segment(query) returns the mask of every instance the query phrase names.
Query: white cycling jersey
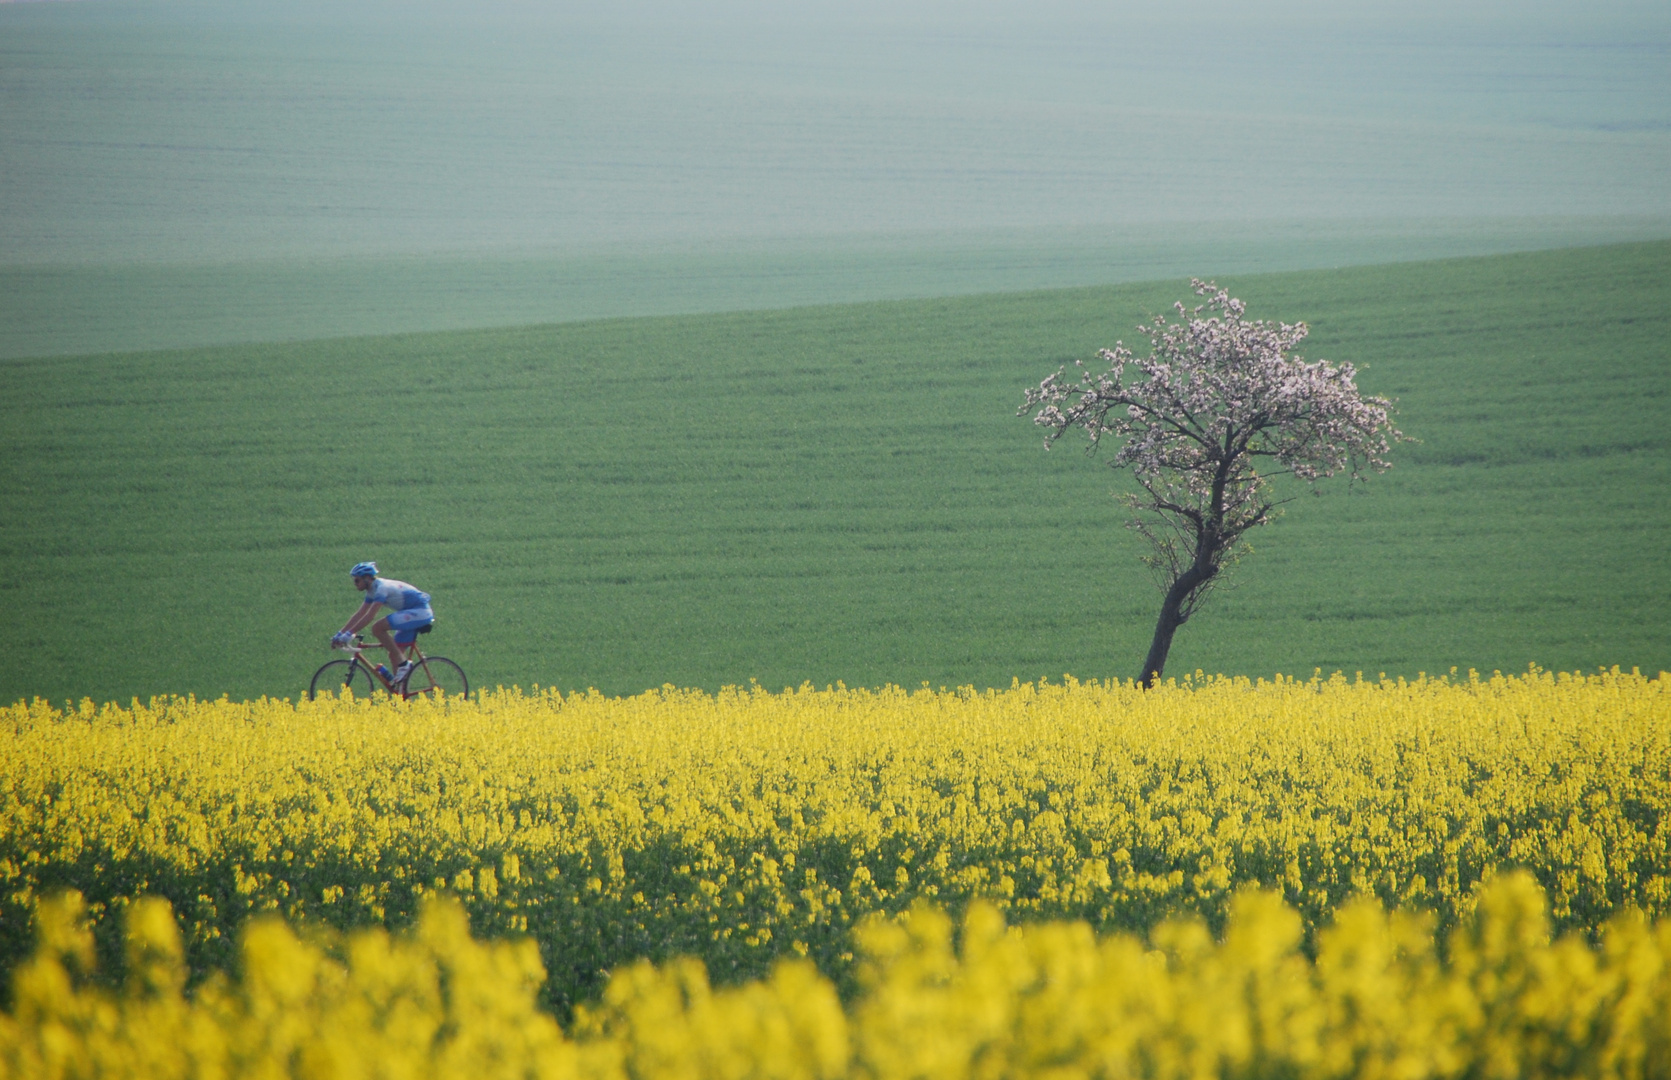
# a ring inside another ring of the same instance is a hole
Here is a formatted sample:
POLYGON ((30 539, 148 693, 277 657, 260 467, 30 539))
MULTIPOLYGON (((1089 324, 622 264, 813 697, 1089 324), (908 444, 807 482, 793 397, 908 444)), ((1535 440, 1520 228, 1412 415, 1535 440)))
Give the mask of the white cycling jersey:
POLYGON ((428 594, 405 582, 378 577, 366 594, 365 603, 385 606, 396 612, 409 610, 429 608, 431 600, 428 594))

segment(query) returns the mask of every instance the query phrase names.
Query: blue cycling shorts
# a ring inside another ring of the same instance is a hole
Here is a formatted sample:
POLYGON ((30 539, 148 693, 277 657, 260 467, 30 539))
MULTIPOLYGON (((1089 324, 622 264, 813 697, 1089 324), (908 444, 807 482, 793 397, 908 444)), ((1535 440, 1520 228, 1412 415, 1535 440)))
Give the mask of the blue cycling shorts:
POLYGON ((415 641, 418 631, 434 622, 434 615, 429 607, 409 609, 392 613, 386 617, 390 628, 394 633, 394 640, 400 644, 409 644, 415 641))

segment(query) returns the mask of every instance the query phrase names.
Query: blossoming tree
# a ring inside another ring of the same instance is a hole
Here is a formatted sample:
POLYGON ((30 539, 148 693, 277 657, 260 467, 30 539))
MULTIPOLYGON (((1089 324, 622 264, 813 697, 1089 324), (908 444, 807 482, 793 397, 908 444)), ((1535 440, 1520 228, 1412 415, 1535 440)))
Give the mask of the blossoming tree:
POLYGON ((1165 596, 1139 682, 1148 687, 1160 678, 1176 630, 1186 622, 1239 554, 1245 532, 1272 519, 1282 501, 1271 492, 1270 479, 1285 473, 1311 483, 1343 473, 1356 481, 1365 469, 1386 470, 1390 442, 1405 438, 1391 423, 1392 402, 1359 394, 1351 363, 1307 362, 1290 352, 1308 335, 1307 326, 1244 319, 1245 304, 1212 283, 1192 280, 1192 289, 1207 302, 1190 310, 1176 303, 1177 322, 1158 316, 1138 330, 1150 339, 1151 355, 1140 358, 1119 342, 1098 354, 1110 367, 1097 374, 1078 361, 1078 378, 1070 382, 1062 369, 1028 392, 1019 413, 1048 429, 1046 449, 1072 428, 1084 428, 1093 454, 1106 438, 1119 444, 1109 465, 1130 470, 1140 490, 1124 497, 1134 516, 1129 523, 1152 547, 1146 560, 1165 596))

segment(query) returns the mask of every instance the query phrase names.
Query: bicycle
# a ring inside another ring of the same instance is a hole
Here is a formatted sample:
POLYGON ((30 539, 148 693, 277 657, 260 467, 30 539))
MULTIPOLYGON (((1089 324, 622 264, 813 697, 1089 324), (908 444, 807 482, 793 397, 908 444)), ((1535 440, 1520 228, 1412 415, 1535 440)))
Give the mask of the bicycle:
MULTIPOLYGON (((385 676, 361 654, 369 648, 383 648, 377 644, 367 645, 361 635, 355 635, 352 641, 337 647, 352 654, 350 658, 328 661, 316 671, 310 683, 307 696, 312 701, 321 690, 328 692, 334 688, 349 688, 358 697, 370 696, 378 685, 392 696, 398 696, 405 700, 423 696, 468 699, 469 685, 464 672, 455 661, 439 656, 425 656, 415 642, 403 647, 414 667, 399 684, 385 676)), ((417 630, 418 634, 430 633, 432 624, 417 630)))

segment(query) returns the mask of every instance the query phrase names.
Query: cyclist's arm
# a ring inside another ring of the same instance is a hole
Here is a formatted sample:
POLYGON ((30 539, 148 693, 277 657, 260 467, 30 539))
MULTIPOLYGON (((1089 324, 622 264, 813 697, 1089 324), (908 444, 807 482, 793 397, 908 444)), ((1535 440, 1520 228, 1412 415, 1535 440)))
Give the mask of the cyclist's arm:
POLYGON ((354 614, 343 628, 343 632, 348 633, 357 632, 374 621, 381 605, 376 602, 367 600, 354 614))

